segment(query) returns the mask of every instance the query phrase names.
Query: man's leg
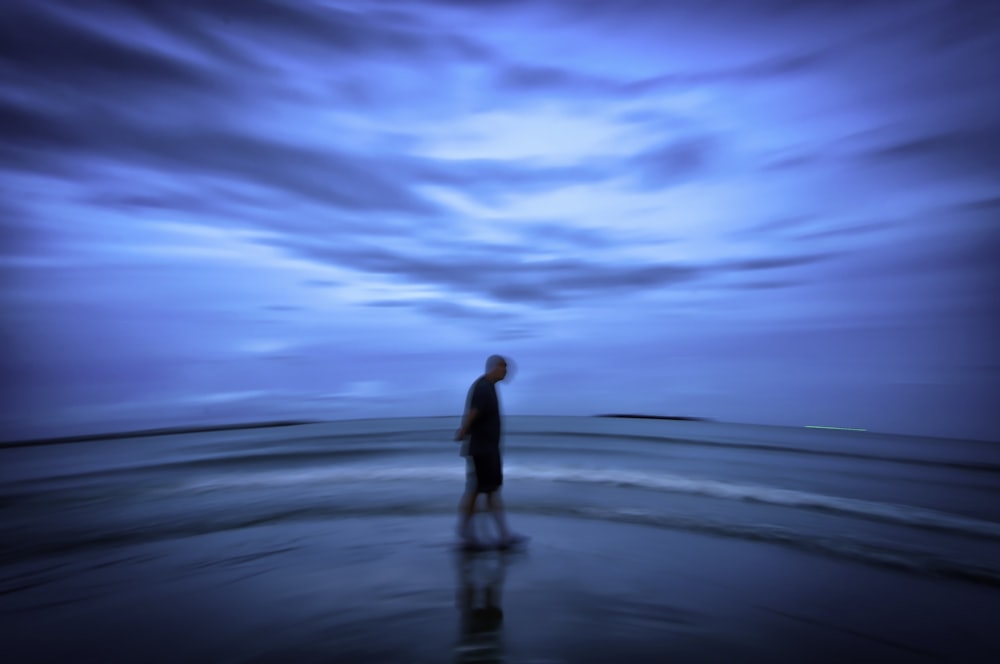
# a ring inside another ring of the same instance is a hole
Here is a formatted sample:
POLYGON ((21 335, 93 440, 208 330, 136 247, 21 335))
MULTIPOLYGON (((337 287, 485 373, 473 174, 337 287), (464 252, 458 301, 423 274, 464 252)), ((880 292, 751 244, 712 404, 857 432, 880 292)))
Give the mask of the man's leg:
POLYGON ((498 526, 502 542, 507 542, 510 538, 510 533, 507 527, 506 520, 499 494, 499 489, 487 494, 487 505, 488 509, 493 516, 498 526))
POLYGON ((507 525, 502 502, 500 498, 500 491, 503 481, 502 460, 498 449, 494 453, 485 455, 477 460, 477 464, 481 464, 482 471, 479 475, 481 489, 486 493, 487 501, 487 508, 495 520, 499 530, 501 546, 512 541, 512 537, 507 525))
POLYGON ((478 495, 474 489, 473 491, 467 491, 462 497, 459 504, 459 510, 460 516, 458 532, 460 538, 471 541, 475 539, 475 534, 472 526, 472 522, 475 512, 476 502, 478 495))
POLYGON ((493 514, 501 533, 501 538, 499 544, 501 548, 505 548, 526 542, 529 538, 518 533, 511 532, 507 526, 505 512, 500 497, 499 489, 486 495, 490 512, 493 514))
POLYGON ((459 520, 457 529, 459 537, 466 540, 475 540, 475 535, 473 524, 473 520, 476 509, 476 503, 478 496, 474 464, 471 457, 466 456, 466 482, 465 489, 458 506, 459 520))

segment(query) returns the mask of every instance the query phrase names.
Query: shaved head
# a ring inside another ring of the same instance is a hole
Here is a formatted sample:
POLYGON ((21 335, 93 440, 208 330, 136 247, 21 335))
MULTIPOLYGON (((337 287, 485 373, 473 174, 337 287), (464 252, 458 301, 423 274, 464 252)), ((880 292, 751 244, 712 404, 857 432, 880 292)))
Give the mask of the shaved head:
POLYGON ((506 364, 506 361, 504 357, 499 355, 492 355, 486 360, 485 371, 488 373, 492 371, 498 364, 502 363, 506 364))

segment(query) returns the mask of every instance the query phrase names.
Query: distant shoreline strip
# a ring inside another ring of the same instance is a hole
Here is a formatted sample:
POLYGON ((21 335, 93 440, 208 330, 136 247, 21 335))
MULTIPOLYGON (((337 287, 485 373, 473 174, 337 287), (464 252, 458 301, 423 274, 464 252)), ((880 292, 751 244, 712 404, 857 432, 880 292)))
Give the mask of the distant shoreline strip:
MULTIPOLYGON (((125 439, 129 438, 150 437, 237 430, 242 429, 254 429, 273 428, 328 423, 324 420, 290 420, 249 423, 234 423, 202 426, 194 425, 170 427, 92 434, 76 435, 0 442, 0 448, 10 448, 125 439)), ((608 414, 594 416, 601 418, 620 418, 695 421, 712 421, 703 418, 676 416, 663 416, 632 414, 608 414)))
POLYGON ((114 440, 142 437, 150 437, 236 430, 245 429, 256 429, 286 427, 321 423, 321 421, 304 421, 279 421, 252 423, 239 423, 198 426, 183 426, 159 428, 131 431, 36 439, 7 442, 0 442, 0 448, 10 448, 114 440))
POLYGON ((600 418, 612 418, 635 419, 669 420, 680 421, 712 421, 706 418, 685 416, 666 416, 654 415, 632 414, 603 414, 594 416, 600 418))

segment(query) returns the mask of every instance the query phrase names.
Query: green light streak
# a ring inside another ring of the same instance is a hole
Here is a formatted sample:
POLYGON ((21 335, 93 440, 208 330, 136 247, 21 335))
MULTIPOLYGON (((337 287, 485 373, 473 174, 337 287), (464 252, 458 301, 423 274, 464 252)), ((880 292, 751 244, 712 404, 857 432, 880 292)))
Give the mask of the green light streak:
POLYGON ((805 428, 822 429, 834 430, 855 431, 859 431, 863 432, 868 430, 861 428, 838 427, 828 426, 810 425, 806 425, 805 428))

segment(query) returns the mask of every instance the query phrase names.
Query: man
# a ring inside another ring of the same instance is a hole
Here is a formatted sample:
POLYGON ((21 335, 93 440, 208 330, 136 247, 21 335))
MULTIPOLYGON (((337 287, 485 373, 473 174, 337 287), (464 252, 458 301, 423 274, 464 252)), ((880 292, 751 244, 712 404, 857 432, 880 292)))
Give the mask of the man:
POLYGON ((502 464, 500 448, 501 428, 501 417, 495 384, 507 377, 507 362, 501 355, 491 355, 486 362, 486 372, 474 382, 468 393, 462 425, 456 433, 455 440, 463 442, 463 452, 471 461, 472 466, 465 493, 460 502, 459 536, 470 546, 478 545, 471 528, 478 494, 486 494, 487 510, 493 515, 502 536, 498 546, 505 548, 522 541, 524 537, 511 533, 507 527, 499 494, 502 483, 502 464))

